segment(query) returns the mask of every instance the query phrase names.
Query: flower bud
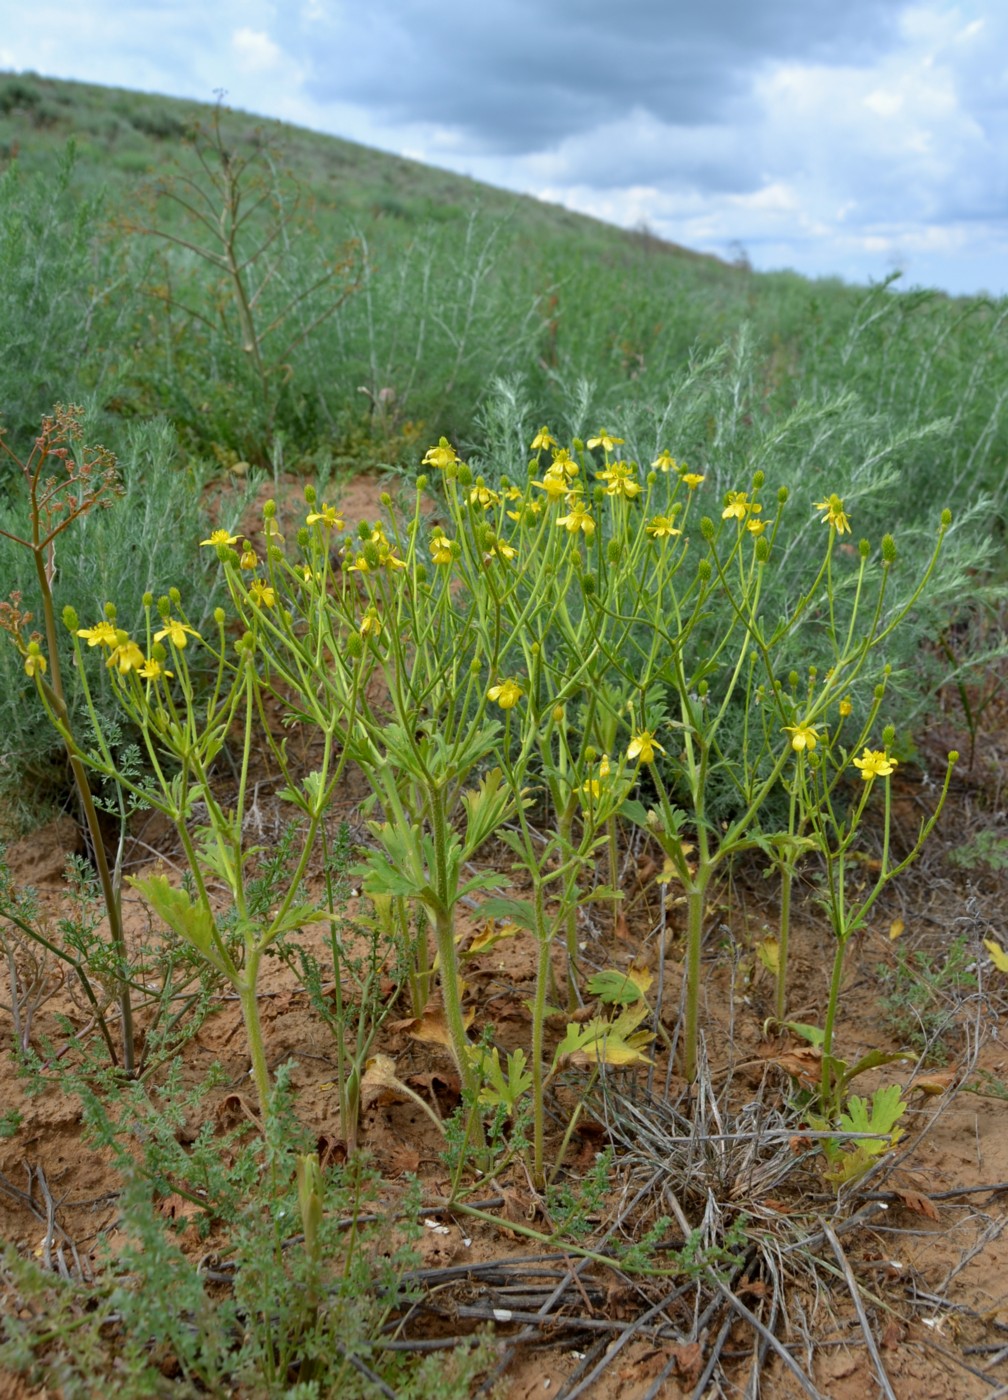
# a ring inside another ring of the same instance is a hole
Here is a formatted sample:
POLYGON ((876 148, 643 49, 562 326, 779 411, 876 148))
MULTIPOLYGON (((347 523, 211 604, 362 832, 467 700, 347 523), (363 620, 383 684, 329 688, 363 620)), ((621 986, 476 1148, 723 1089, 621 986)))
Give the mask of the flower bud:
POLYGON ((385 491, 380 494, 380 502, 386 509, 390 508, 392 504, 392 499, 389 492, 385 491))
POLYGON ((883 746, 888 749, 892 746, 895 740, 895 728, 893 724, 889 724, 884 727, 882 734, 883 746))
POLYGON ((700 526, 701 534, 705 540, 709 541, 713 540, 715 533, 715 526, 713 520, 707 516, 701 518, 700 526))
POLYGON ((474 657, 470 663, 470 674, 475 677, 481 673, 482 668, 480 660, 474 657))
POLYGON ((894 539, 890 534, 883 535, 881 546, 883 561, 885 565, 890 565, 894 563, 896 559, 896 547, 894 539))
POLYGON ((275 500, 271 498, 264 502, 263 509, 263 517, 267 520, 275 517, 277 509, 275 500))
POLYGON ((306 484, 304 491, 304 496, 305 500, 308 505, 315 505, 317 498, 317 494, 314 486, 310 484, 306 484))
POLYGON ((697 685, 697 693, 701 699, 705 698, 708 694, 709 690, 709 684, 705 679, 701 679, 697 685))
POLYGON ((607 560, 610 565, 617 565, 620 561, 623 551, 623 546, 621 541, 615 538, 611 538, 607 545, 607 560))
POLYGON ((71 632, 76 632, 79 626, 79 618, 77 612, 73 607, 69 605, 63 608, 62 619, 65 627, 71 632))
POLYGON ((225 624, 226 616, 224 609, 218 606, 214 611, 214 621, 218 627, 222 627, 225 624))
POLYGON ((282 562, 284 557, 282 549, 275 545, 270 545, 267 550, 267 559, 275 563, 282 562))
POLYGON ((582 575, 581 582, 583 592, 586 597, 594 595, 596 591, 596 580, 594 574, 586 572, 582 575))
POLYGON ((873 695, 876 700, 881 701, 884 697, 885 691, 885 687, 883 684, 879 684, 874 687, 873 695))
POLYGON ((363 656, 364 647, 362 638, 356 632, 351 634, 347 637, 346 644, 346 654, 352 660, 358 660, 363 656))
POLYGON ((754 474, 752 482, 752 486, 753 490, 758 490, 762 488, 765 482, 765 474, 762 470, 758 470, 754 474))
POLYGON ((151 592, 148 591, 143 594, 142 603, 145 610, 152 608, 154 604, 154 598, 151 592))
POLYGON ((428 477, 424 474, 420 474, 417 478, 416 485, 419 492, 425 491, 428 485, 428 477))
POLYGON ((363 541, 371 540, 372 528, 364 519, 358 522, 357 530, 358 538, 363 541))
POLYGON ((362 554, 369 568, 373 570, 379 568, 381 556, 378 546, 373 540, 369 539, 364 543, 362 554))
POLYGON ((712 573, 712 567, 709 559, 702 559, 698 562, 697 571, 698 577, 702 583, 706 583, 710 580, 712 573))
POLYGON ((770 552, 770 543, 765 536, 761 535, 757 537, 755 544, 755 556, 758 563, 764 564, 768 561, 770 552))
POLYGON ((558 704, 552 708, 552 718, 554 723, 558 725, 564 721, 565 712, 563 705, 558 704))
POLYGON ((941 512, 941 525, 943 529, 948 529, 952 522, 952 512, 947 508, 941 512))
POLYGON ((167 651, 162 642, 154 642, 151 649, 151 655, 154 660, 160 663, 164 663, 167 659, 167 651))
POLYGON ((172 604, 179 607, 181 600, 181 596, 177 587, 171 587, 168 595, 172 604))
POLYGON ((866 539, 862 538, 859 542, 858 547, 860 556, 864 561, 869 557, 871 549, 870 542, 866 539))
POLYGON ((777 496, 778 504, 782 506, 786 503, 789 498, 789 489, 785 486, 783 486, 778 489, 777 496))
POLYGON ((460 484, 463 488, 467 488, 471 486, 473 482, 473 475, 470 467, 464 463, 458 463, 458 479, 460 484))
POLYGON ((167 618, 171 610, 171 598, 167 595, 161 595, 157 601, 157 611, 162 618, 167 618))
POLYGON ((572 445, 576 453, 582 453, 585 449, 584 441, 575 437, 572 441, 572 445))
POLYGON ((115 623, 117 615, 117 610, 115 604, 107 602, 104 608, 104 614, 107 621, 115 623))
POLYGON ((948 762, 951 767, 958 762, 960 755, 957 750, 951 750, 948 754, 948 762))
POLYGON ((416 578, 418 583, 426 583, 428 576, 426 565, 422 562, 418 562, 416 566, 416 578))
POLYGON ((298 529, 296 538, 298 546, 304 551, 309 547, 310 535, 307 527, 303 526, 298 529))

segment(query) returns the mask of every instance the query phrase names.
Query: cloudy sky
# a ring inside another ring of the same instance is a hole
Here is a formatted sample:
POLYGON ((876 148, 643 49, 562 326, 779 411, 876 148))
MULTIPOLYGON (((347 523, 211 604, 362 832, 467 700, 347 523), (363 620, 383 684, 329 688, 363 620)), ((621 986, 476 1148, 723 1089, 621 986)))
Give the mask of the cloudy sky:
POLYGON ((727 258, 747 255, 753 266, 865 281, 902 268, 906 285, 938 286, 955 293, 1008 293, 1008 0, 143 0, 7 0, 0 36, 0 67, 212 101, 220 88, 233 106, 339 135, 559 203, 625 226, 645 224, 673 241, 727 258))

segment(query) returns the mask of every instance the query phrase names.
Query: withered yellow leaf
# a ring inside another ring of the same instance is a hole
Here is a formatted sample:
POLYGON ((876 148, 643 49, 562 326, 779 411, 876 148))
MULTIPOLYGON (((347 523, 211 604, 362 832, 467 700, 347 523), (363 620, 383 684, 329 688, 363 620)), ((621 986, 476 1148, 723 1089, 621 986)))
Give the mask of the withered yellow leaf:
POLYGON ((995 966, 1000 972, 1008 974, 1008 955, 996 940, 992 939, 984 939, 984 945, 988 951, 995 966))

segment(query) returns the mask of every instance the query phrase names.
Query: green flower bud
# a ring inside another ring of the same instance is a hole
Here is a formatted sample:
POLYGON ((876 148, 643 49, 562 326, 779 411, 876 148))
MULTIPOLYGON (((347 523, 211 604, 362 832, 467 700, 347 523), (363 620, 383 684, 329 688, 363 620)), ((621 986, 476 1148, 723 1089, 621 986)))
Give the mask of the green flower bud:
POLYGON ((709 692, 709 684, 706 679, 701 679, 696 686, 697 694, 702 698, 706 697, 709 692))
POLYGON ((593 488, 592 493, 593 502, 598 506, 604 501, 606 494, 605 486, 598 482, 593 488))
POLYGON ((799 677, 797 671, 791 670, 788 676, 788 683, 791 689, 793 690, 797 689, 799 682, 799 677))
POLYGON ((369 539, 364 544, 362 552, 365 560, 370 569, 378 569, 380 566, 380 551, 378 546, 373 540, 369 539))
POLYGON ((948 762, 950 766, 954 766, 958 762, 960 755, 957 750, 951 750, 948 754, 948 762))
POLYGON ((419 562, 416 567, 416 577, 418 582, 422 584, 427 581, 428 574, 426 566, 423 562, 419 562))
POLYGON ((283 550, 278 546, 274 545, 270 545, 267 550, 267 559, 275 563, 282 562, 284 557, 283 550))
POLYGON ((171 587, 168 595, 172 604, 176 607, 180 605, 181 599, 180 593, 177 587, 171 587))
POLYGON ((162 642, 154 642, 152 646, 151 653, 153 659, 162 664, 167 660, 167 651, 162 642))
POLYGON ((595 594, 596 590, 596 581, 595 576, 591 573, 586 572, 581 579, 582 589, 585 596, 589 597, 595 594))
POLYGON ((478 676, 481 672, 482 668, 480 660, 474 657, 470 663, 470 672, 473 677, 478 676))
POLYGON ((895 562, 897 555, 895 541, 891 535, 887 534, 883 536, 881 546, 883 562, 888 566, 895 562))
POLYGON ((68 605, 62 610, 62 619, 65 627, 71 632, 76 632, 79 626, 79 618, 77 612, 73 607, 68 605))
POLYGON ((952 522, 952 512, 947 508, 941 512, 941 525, 943 529, 948 529, 952 522))
POLYGON ((870 542, 866 539, 862 538, 859 542, 858 547, 860 556, 864 561, 869 557, 871 550, 870 542))
POLYGON ((292 619, 292 615, 288 609, 282 608, 280 610, 280 616, 283 622, 286 626, 290 626, 292 619))
POLYGON ((315 504, 317 499, 317 494, 314 486, 310 484, 306 484, 304 491, 304 497, 307 504, 311 506, 315 504))
POLYGON ((346 642, 346 653, 349 658, 354 661, 358 660, 363 656, 364 650, 364 646, 363 639, 355 632, 348 635, 346 642))
POLYGON ((271 498, 266 501, 263 506, 263 515, 264 519, 270 519, 275 517, 277 509, 275 500, 271 498))
POLYGON ((765 482, 765 474, 762 470, 758 470, 754 474, 752 482, 752 486, 753 490, 758 490, 762 488, 765 482))
POLYGON ((534 658, 538 658, 541 652, 541 645, 537 642, 531 642, 529 649, 530 655, 534 658))
POLYGON ((874 687, 873 695, 876 700, 880 701, 884 698, 885 692, 885 687, 883 684, 879 684, 874 687))
POLYGON ((144 593, 142 600, 143 607, 146 609, 152 608, 154 604, 154 598, 152 593, 148 591, 144 593))
POLYGON ((460 485, 464 488, 470 487, 473 483, 473 475, 470 467, 464 463, 458 463, 458 478, 460 485))
POLYGON ((712 574, 712 567, 709 559, 702 559, 698 562, 697 571, 698 577, 702 583, 708 583, 712 574))
POLYGON ((367 521, 362 520, 358 522, 357 529, 358 538, 363 541, 371 540, 372 528, 367 521))
POLYGON ((302 550, 306 550, 309 544, 310 536, 308 528, 302 525, 298 530, 296 536, 298 545, 302 550))
POLYGON ((770 552, 770 542, 762 535, 757 537, 755 545, 755 556, 758 563, 764 564, 768 561, 770 552))
POLYGON ((422 492, 425 491, 428 485, 428 478, 425 474, 421 474, 417 477, 417 481, 416 483, 418 492, 422 492))
POLYGON ((783 486, 778 489, 777 496, 778 504, 782 506, 786 503, 789 498, 789 489, 785 486, 783 486))
POLYGON ((558 703, 552 710, 552 718, 554 723, 558 725, 563 722, 565 714, 564 707, 558 703))
POLYGON ((700 523, 700 528, 703 538, 709 541, 713 540, 715 533, 715 526, 713 520, 707 516, 703 516, 700 523))
POLYGON ((214 621, 218 627, 222 627, 225 624, 226 616, 224 609, 218 606, 214 611, 214 621))
POLYGON ((652 487, 657 483, 658 475, 656 471, 652 470, 648 472, 646 479, 647 484, 652 487))
POLYGON ((884 727, 882 734, 883 746, 888 749, 895 743, 895 725, 889 724, 884 727))
POLYGON ((623 552, 623 546, 621 541, 615 538, 613 538, 608 541, 606 553, 609 565, 618 565, 623 552))
POLYGON ((115 623, 117 615, 117 610, 115 604, 107 602, 104 608, 104 614, 107 621, 115 623))
POLYGON ((161 595, 157 601, 157 611, 162 618, 166 618, 171 613, 171 598, 167 595, 161 595))
POLYGON ((392 499, 389 492, 386 491, 381 493, 380 498, 381 504, 387 509, 391 507, 392 503, 392 499))
POLYGON ((585 449, 584 441, 576 437, 572 439, 572 445, 576 453, 582 453, 585 449))

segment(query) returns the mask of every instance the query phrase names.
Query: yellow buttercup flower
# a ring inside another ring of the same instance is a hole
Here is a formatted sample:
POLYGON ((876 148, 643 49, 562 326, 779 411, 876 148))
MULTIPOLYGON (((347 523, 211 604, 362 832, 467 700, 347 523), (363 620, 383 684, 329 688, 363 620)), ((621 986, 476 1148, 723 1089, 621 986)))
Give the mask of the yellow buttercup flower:
POLYGON ((687 486, 691 490, 699 486, 705 479, 703 474, 686 472, 680 478, 687 486))
POLYGON ((212 531, 210 537, 200 542, 201 547, 231 546, 237 543, 237 536, 230 535, 226 529, 219 528, 212 531))
POLYGON ((841 718, 846 718, 851 715, 853 708, 852 703, 849 698, 845 697, 839 703, 838 707, 841 718))
POLYGON ((196 629, 176 619, 168 617, 164 619, 165 626, 153 635, 155 641, 162 641, 167 637, 175 647, 180 649, 185 647, 187 640, 187 635, 198 635, 196 629))
POLYGON ((579 474, 579 465, 570 455, 568 449, 561 448, 554 452, 552 461, 548 471, 552 473, 561 472, 569 483, 579 474))
POLYGON ((834 527, 838 534, 851 533, 849 520, 843 508, 843 501, 838 495, 833 494, 825 501, 814 503, 814 508, 823 513, 822 522, 834 527))
POLYGON ((665 753, 664 747, 657 743, 652 732, 644 730, 632 736, 627 751, 627 757, 630 762, 637 759, 642 763, 654 763, 656 752, 665 753))
POLYGON ((24 668, 26 675, 33 678, 37 675, 43 675, 47 668, 47 662, 40 650, 29 650, 25 657, 24 668))
POLYGON ((125 675, 134 670, 140 670, 146 663, 146 659, 138 645, 127 637, 125 633, 120 633, 122 640, 118 642, 112 651, 106 663, 108 669, 116 669, 121 675, 125 675))
POLYGON ((606 453, 611 452, 617 445, 623 445, 624 440, 611 434, 605 428, 600 428, 596 436, 588 439, 587 443, 587 447, 591 449, 597 446, 601 445, 606 453))
POLYGON ((172 678, 174 673, 168 670, 155 657, 149 657, 139 669, 139 675, 146 680, 154 680, 172 678))
POLYGON ((382 630, 382 623, 377 611, 373 608, 369 608, 361 622, 359 631, 362 637, 366 637, 371 636, 377 638, 382 630))
POLYGON ((118 639, 117 630, 111 622, 103 621, 91 628, 85 628, 77 630, 77 636, 84 639, 88 642, 89 647, 100 645, 112 647, 116 645, 118 639))
POLYGON ((580 530, 590 537, 594 534, 596 524, 589 511, 577 498, 572 499, 568 496, 569 512, 566 516, 558 518, 556 524, 564 528, 571 533, 575 533, 580 530))
POLYGON ((734 491, 728 493, 726 505, 722 513, 722 519, 734 518, 742 522, 749 514, 759 514, 762 510, 762 505, 748 501, 748 493, 744 491, 734 491))
POLYGON ((562 470, 556 470, 552 467, 545 473, 542 481, 532 481, 534 486, 546 492, 550 502, 556 501, 568 495, 569 483, 562 470))
POLYGON ((307 526, 311 526, 320 522, 325 529, 334 529, 341 532, 345 527, 345 523, 337 508, 323 502, 319 510, 309 513, 306 519, 307 526))
POLYGON ((441 437, 437 446, 429 448, 422 461, 423 465, 429 465, 442 470, 457 463, 459 459, 455 451, 450 445, 445 437, 441 437))
POLYGON ((504 561, 509 561, 516 557, 517 551, 513 546, 498 538, 496 538, 489 547, 489 550, 485 557, 488 563, 494 555, 504 561))
POLYGON ((524 693, 520 685, 512 679, 507 679, 502 682, 490 687, 487 693, 487 698, 496 703, 503 709, 507 710, 516 706, 524 693))
POLYGON ((652 468, 659 470, 666 473, 674 469, 678 469, 679 465, 671 455, 667 449, 663 449, 658 456, 651 464, 652 468))
POLYGON ((273 607, 276 601, 275 591, 271 585, 264 580, 256 579, 249 586, 249 593, 254 603, 259 606, 273 607))
POLYGON ((867 782, 878 776, 883 777, 891 776, 897 764, 897 760, 891 758, 883 751, 875 751, 865 747, 862 756, 853 760, 854 766, 859 769, 863 780, 867 782))
POLYGON ((544 426, 538 431, 531 444, 531 450, 536 452, 559 446, 550 433, 548 427, 544 426))
POLYGON ((481 482, 477 482, 472 488, 469 495, 469 504, 478 505, 485 510, 497 505, 501 502, 499 494, 481 482))
POLYGON ((794 726, 784 726, 786 732, 791 734, 791 747, 798 753, 808 750, 810 752, 816 748, 818 737, 816 727, 804 722, 794 726))
POLYGON ((655 539, 669 538, 681 535, 682 530, 674 526, 672 517, 660 515, 651 518, 646 527, 647 534, 655 539))
POLYGON ((431 557, 435 565, 443 566, 451 564, 453 557, 451 547, 451 541, 444 535, 443 531, 437 531, 432 535, 430 543, 431 557))
POLYGON ((258 557, 250 542, 246 540, 243 547, 239 562, 241 570, 250 571, 257 569, 258 564, 258 557))
POLYGON ((747 531, 754 535, 758 535, 763 533, 766 527, 766 521, 751 518, 746 521, 746 527, 747 531))
POLYGON ((613 463, 604 470, 595 473, 596 478, 606 482, 606 494, 610 496, 621 496, 627 499, 632 499, 640 493, 642 488, 639 482, 633 480, 633 466, 625 461, 620 460, 613 463))

